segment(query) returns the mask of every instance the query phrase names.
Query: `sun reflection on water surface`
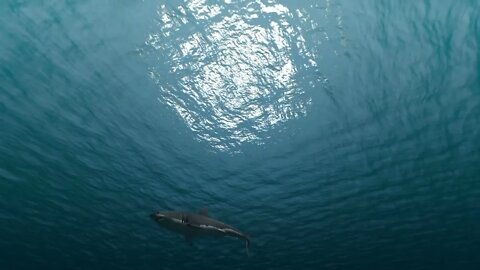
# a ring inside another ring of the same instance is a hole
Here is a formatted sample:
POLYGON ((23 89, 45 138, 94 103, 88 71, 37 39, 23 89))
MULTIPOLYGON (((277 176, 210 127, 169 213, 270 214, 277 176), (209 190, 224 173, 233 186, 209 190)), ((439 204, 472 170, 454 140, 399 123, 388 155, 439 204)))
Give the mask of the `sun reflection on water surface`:
POLYGON ((155 66, 150 69, 150 76, 159 86, 161 90, 160 102, 165 103, 172 107, 201 140, 209 142, 213 147, 225 150, 234 148, 245 142, 261 144, 269 137, 269 132, 283 122, 306 115, 311 99, 296 81, 299 65, 316 66, 316 62, 306 48, 305 40, 299 28, 292 25, 292 17, 301 16, 301 12, 292 13, 286 6, 273 2, 265 3, 258 1, 242 5, 230 6, 228 0, 224 5, 212 4, 204 0, 196 0, 175 8, 162 5, 158 8, 159 31, 151 34, 146 40, 146 44, 168 59, 168 68, 155 66))

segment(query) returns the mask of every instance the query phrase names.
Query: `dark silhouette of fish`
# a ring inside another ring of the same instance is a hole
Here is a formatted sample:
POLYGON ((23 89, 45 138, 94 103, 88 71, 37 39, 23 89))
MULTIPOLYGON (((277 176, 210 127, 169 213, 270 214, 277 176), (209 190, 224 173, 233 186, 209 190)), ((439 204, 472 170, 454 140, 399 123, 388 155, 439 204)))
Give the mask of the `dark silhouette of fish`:
POLYGON ((183 235, 188 243, 192 246, 192 239, 196 237, 207 236, 231 236, 245 241, 247 254, 250 244, 250 237, 233 227, 224 223, 209 217, 207 209, 202 209, 197 213, 178 211, 164 211, 156 212, 150 215, 154 220, 162 226, 168 229, 183 235))

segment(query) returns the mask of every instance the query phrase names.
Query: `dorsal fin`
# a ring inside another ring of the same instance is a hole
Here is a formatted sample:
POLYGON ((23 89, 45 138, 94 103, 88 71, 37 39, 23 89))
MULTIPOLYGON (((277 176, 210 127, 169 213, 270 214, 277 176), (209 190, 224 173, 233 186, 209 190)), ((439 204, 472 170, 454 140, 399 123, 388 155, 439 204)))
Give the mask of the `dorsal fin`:
POLYGON ((207 208, 203 208, 199 210, 199 214, 204 216, 208 216, 208 209, 207 208))

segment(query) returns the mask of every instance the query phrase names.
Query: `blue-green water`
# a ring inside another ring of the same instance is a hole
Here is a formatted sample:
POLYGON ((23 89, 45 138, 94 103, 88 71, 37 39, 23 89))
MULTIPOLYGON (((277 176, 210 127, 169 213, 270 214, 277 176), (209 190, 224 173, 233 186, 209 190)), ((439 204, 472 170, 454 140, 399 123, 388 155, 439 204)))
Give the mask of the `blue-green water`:
POLYGON ((70 0, 1 0, 0 13, 0 269, 480 269, 480 30, 480 1, 358 1, 340 0, 296 1, 248 1, 70 0), (182 238, 159 227, 148 216, 153 210, 180 209, 193 211, 208 206, 210 215, 251 234, 252 241, 251 255, 245 255, 243 242, 233 239, 198 239, 191 248, 182 238))

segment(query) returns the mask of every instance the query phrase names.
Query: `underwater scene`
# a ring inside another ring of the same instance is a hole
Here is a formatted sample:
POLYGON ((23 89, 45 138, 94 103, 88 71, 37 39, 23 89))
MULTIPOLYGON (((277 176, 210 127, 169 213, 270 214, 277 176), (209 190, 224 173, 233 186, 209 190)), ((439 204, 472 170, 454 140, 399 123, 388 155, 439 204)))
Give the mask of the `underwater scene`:
POLYGON ((358 0, 1 0, 0 5, 0 269, 249 269, 369 269, 480 269, 480 0, 410 1, 358 0))

